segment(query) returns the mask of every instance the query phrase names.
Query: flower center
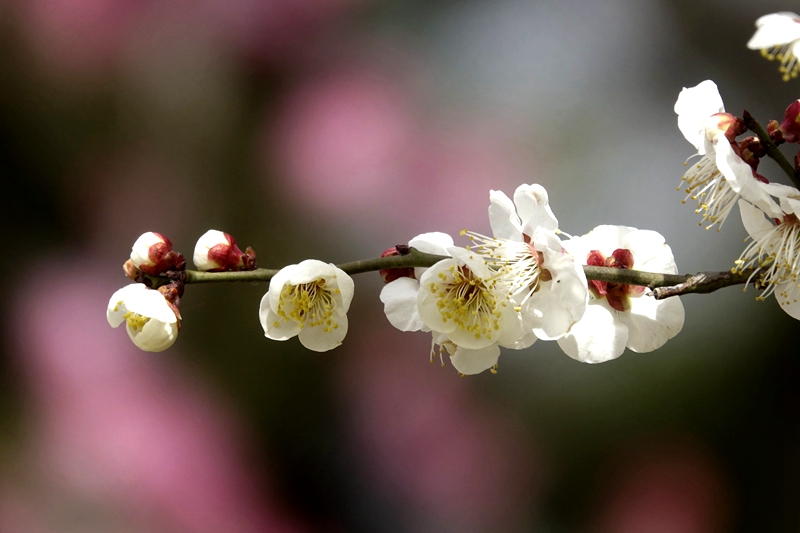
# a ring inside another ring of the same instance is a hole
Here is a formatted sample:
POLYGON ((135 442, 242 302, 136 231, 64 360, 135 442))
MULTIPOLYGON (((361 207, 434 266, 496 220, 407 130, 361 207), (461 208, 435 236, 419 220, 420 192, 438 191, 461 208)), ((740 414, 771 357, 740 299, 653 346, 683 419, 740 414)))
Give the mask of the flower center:
MULTIPOLYGON (((285 283, 280 294, 277 314, 286 321, 293 320, 302 328, 306 326, 312 327, 323 326, 323 331, 330 332, 339 326, 333 318, 333 313, 336 307, 332 292, 326 288, 326 283, 322 278, 308 283, 293 285, 285 283)), ((333 293, 338 294, 340 289, 336 288, 333 293)), ((276 322, 276 326, 280 325, 276 322)))
POLYGON ((129 311, 122 315, 126 322, 128 327, 134 332, 141 331, 145 325, 150 321, 150 317, 146 317, 140 314, 129 311))
MULTIPOLYGON (((686 185, 685 191, 688 195, 681 201, 685 204, 688 198, 697 201, 697 208, 695 212, 704 216, 698 225, 708 222, 707 230, 718 223, 718 232, 738 200, 739 194, 734 191, 721 173, 712 159, 705 155, 688 170, 681 179, 686 185)), ((680 186, 675 190, 681 190, 680 186)))
MULTIPOLYGON (((588 287, 594 297, 600 299, 605 297, 611 307, 616 310, 622 312, 630 310, 631 306, 630 296, 641 294, 645 288, 640 286, 593 280, 589 280, 588 287)), ((629 269, 633 267, 634 262, 632 253, 627 249, 617 249, 607 258, 598 250, 591 250, 587 257, 587 266, 603 266, 612 268, 629 269)))
POLYGON ((470 240, 478 245, 473 250, 482 257, 490 267, 497 270, 502 276, 508 290, 509 298, 524 293, 521 305, 534 293, 539 289, 540 282, 553 279, 550 271, 542 267, 544 260, 543 254, 535 249, 528 236, 523 234, 524 242, 515 241, 499 238, 492 238, 464 230, 461 234, 469 236, 470 240))
POLYGON ((432 282, 429 289, 437 296, 437 306, 444 323, 451 319, 461 329, 471 333, 478 339, 485 337, 490 340, 493 332, 500 329, 499 320, 501 314, 497 307, 497 300, 494 289, 496 278, 486 280, 477 276, 466 266, 451 266, 447 275, 443 272, 439 273, 440 283, 432 282))
POLYGON ((784 215, 783 220, 758 241, 752 241, 739 258, 732 269, 732 273, 740 273, 751 268, 755 269, 748 282, 758 273, 761 272, 761 283, 766 287, 757 299, 763 300, 774 292, 781 305, 787 305, 791 302, 787 286, 776 293, 776 285, 790 283, 797 283, 800 266, 800 221, 794 214, 784 215))

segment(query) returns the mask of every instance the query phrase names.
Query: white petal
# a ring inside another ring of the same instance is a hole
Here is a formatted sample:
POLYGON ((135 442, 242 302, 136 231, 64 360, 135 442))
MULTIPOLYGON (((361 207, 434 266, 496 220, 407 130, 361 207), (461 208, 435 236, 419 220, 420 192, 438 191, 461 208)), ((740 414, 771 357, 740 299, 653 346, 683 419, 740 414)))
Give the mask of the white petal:
POLYGON ((724 111, 724 106, 716 84, 710 80, 706 80, 694 87, 688 88, 683 88, 674 107, 674 111, 678 116, 678 127, 685 137, 698 151, 701 156, 705 153, 704 146, 705 131, 704 122, 710 116, 724 111))
POLYGON ((437 304, 437 298, 436 293, 431 291, 431 286, 438 288, 441 280, 438 277, 439 273, 443 273, 449 279, 453 279, 448 269, 452 266, 457 266, 458 262, 454 259, 449 259, 441 261, 425 271, 420 281, 420 289, 417 295, 417 306, 420 317, 427 327, 434 331, 444 333, 448 333, 454 330, 458 326, 451 320, 445 322, 442 317, 437 304))
POLYGON ((644 353, 658 349, 680 332, 683 326, 685 317, 684 308, 679 298, 675 297, 659 300, 645 294, 631 299, 631 310, 617 314, 618 319, 628 326, 628 336, 627 347, 635 352, 644 353))
POLYGON ((327 281, 331 279, 337 274, 337 270, 341 271, 332 264, 313 259, 307 259, 294 266, 290 271, 290 275, 287 281, 293 285, 297 285, 310 283, 319 279, 324 279, 327 281))
POLYGON ((457 259, 460 263, 465 265, 477 276, 484 279, 489 279, 494 275, 482 257, 464 248, 452 247, 448 248, 448 252, 453 258, 457 259))
POLYGON ((454 354, 451 355, 451 362, 458 372, 467 375, 472 375, 480 373, 496 365, 500 354, 500 348, 495 344, 479 349, 468 349, 458 346, 454 354))
POLYGON ((209 250, 214 247, 220 245, 229 245, 229 242, 224 233, 218 230, 209 230, 198 239, 193 254, 193 262, 198 270, 205 271, 215 268, 222 266, 209 260, 208 255, 209 250))
POLYGON ((269 293, 262 297, 259 313, 259 318, 266 337, 275 340, 282 341, 293 337, 297 335, 301 329, 299 324, 293 320, 286 320, 280 317, 270 306, 270 298, 269 293))
POLYGON ((800 288, 797 282, 788 281, 777 286, 775 292, 775 296, 784 311, 790 316, 795 319, 800 320, 800 288))
POLYGON ((582 319, 563 337, 556 342, 568 356, 580 361, 590 363, 600 363, 619 357, 624 351, 628 337, 628 327, 614 318, 615 311, 607 306, 604 300, 591 300, 582 319))
POLYGON ((549 205, 549 200, 547 192, 541 185, 535 184, 530 185, 524 184, 515 189, 514 200, 522 225, 523 233, 530 236, 536 228, 542 228, 554 231, 558 228, 558 222, 549 205))
POLYGON ((761 240, 769 232, 773 230, 774 225, 765 219, 764 213, 759 209, 747 202, 740 199, 738 203, 743 224, 750 237, 757 241, 761 240))
POLYGON ((512 201, 501 191, 490 190, 490 204, 488 211, 490 224, 494 237, 507 239, 514 241, 522 241, 522 226, 512 201))
POLYGON ((294 264, 292 265, 288 265, 279 270, 270 280, 267 294, 269 305, 272 310, 277 312, 280 302, 280 296, 284 286, 293 274, 294 270, 298 265, 294 264))
POLYGON ((634 269, 650 272, 677 274, 678 270, 670 247, 666 245, 664 237, 657 232, 650 230, 637 230, 626 235, 620 244, 620 248, 629 249, 634 256, 634 269))
POLYGON ((417 295, 420 289, 419 281, 411 278, 401 277, 385 285, 380 294, 380 298, 384 305, 384 311, 389 322, 397 329, 401 331, 419 331, 424 325, 417 309, 417 295))
POLYGON ((126 301, 135 297, 135 293, 148 290, 145 285, 138 283, 132 283, 116 291, 110 298, 107 309, 107 319, 110 325, 115 328, 122 324, 125 320, 122 316, 129 311, 126 306, 126 301))
MULTIPOLYGON (((780 199, 780 207, 783 212, 794 214, 800 214, 800 190, 794 187, 776 183, 766 183, 758 182, 758 186, 771 195, 780 199)), ((781 218, 782 212, 777 215, 770 212, 769 215, 775 218, 781 218)))
POLYGON ((335 280, 328 278, 326 288, 334 292, 337 287, 340 291, 336 296, 341 298, 341 306, 336 308, 339 314, 344 314, 349 310, 354 294, 354 282, 350 276, 342 270, 331 264, 333 271, 335 274, 335 280))
POLYGON ((135 331, 128 326, 126 328, 129 336, 136 346, 144 351, 153 352, 161 352, 173 345, 177 338, 178 331, 177 322, 167 323, 153 319, 150 319, 141 330, 135 331))
POLYGON ((756 205, 771 216, 778 217, 782 215, 782 211, 777 204, 773 201, 757 179, 753 175, 752 168, 735 153, 726 138, 721 135, 714 141, 715 151, 715 160, 717 167, 726 179, 733 190, 738 193, 746 200, 756 205))
POLYGON ((439 232, 431 232, 419 235, 410 240, 408 245, 422 252, 439 255, 447 255, 446 249, 455 245, 451 236, 445 233, 439 232))
POLYGON ((324 352, 340 346, 348 330, 348 324, 347 315, 343 316, 336 318, 336 329, 332 328, 327 331, 322 326, 306 327, 299 331, 298 338, 303 346, 310 350, 318 352, 324 352))
MULTIPOLYGON (((445 256, 449 255, 447 248, 455 246, 451 236, 445 233, 439 232, 431 232, 419 235, 409 241, 408 245, 416 249, 421 252, 437 255, 441 255, 445 256)), ((414 268, 416 278, 420 279, 427 268, 419 267, 414 268)))
POLYGON ((789 43, 800 38, 800 19, 796 14, 789 12, 783 12, 766 15, 761 17, 756 21, 757 31, 747 44, 747 48, 756 50, 768 48, 778 45, 789 43))

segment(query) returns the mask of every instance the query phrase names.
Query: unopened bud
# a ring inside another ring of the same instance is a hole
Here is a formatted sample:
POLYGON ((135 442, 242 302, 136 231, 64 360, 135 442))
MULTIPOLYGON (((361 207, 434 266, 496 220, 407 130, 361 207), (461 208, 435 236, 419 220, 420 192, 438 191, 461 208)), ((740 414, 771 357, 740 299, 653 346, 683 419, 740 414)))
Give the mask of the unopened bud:
POLYGON ((770 120, 768 124, 766 129, 769 136, 772 141, 776 146, 784 143, 785 139, 781 130, 780 129, 780 124, 775 120, 770 120))
MULTIPOLYGON (((415 278, 414 269, 415 268, 406 267, 402 268, 380 269, 379 273, 386 284, 403 277, 415 278)), ((399 245, 388 249, 382 253, 381 257, 395 256, 400 255, 406 255, 408 252, 408 247, 404 245, 399 245)))
POLYGON ((143 234, 137 239, 132 248, 130 259, 134 267, 147 274, 154 275, 158 275, 166 271, 174 268, 177 262, 176 255, 181 255, 172 251, 172 245, 169 239, 157 233, 152 232, 148 232, 143 234))
POLYGON ((736 117, 729 113, 718 113, 708 117, 705 121, 704 125, 708 139, 713 140, 720 134, 724 135, 730 142, 734 142, 736 137, 747 131, 744 121, 740 118, 736 117))
POLYGON ((763 145, 758 137, 752 136, 746 138, 738 143, 738 154, 745 162, 749 164, 754 171, 757 169, 760 159, 766 155, 766 149, 763 145))
POLYGON ((216 230, 209 230, 202 236, 198 240, 194 250, 193 261, 198 270, 207 271, 253 270, 257 268, 255 251, 249 246, 244 253, 238 247, 234 238, 229 234, 216 230))
POLYGON ((783 138, 788 142, 793 143, 800 141, 800 99, 787 106, 784 118, 780 125, 780 130, 783 134, 783 138))
POLYGON ((141 281, 144 274, 140 269, 136 267, 130 259, 123 264, 123 270, 126 276, 133 281, 137 282, 141 281))

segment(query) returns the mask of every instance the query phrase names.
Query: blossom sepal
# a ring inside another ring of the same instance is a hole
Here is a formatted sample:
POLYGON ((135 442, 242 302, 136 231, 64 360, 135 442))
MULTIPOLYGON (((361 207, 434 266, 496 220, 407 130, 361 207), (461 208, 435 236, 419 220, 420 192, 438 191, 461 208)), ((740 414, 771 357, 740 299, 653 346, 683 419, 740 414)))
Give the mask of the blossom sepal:
POLYGON ((268 292, 262 298, 259 313, 260 322, 267 338, 284 341, 297 335, 302 345, 313 351, 322 352, 330 350, 340 345, 346 335, 348 328, 347 312, 354 294, 354 284, 349 275, 334 265, 313 259, 309 259, 283 268, 272 278, 268 292))
MULTIPOLYGON (((380 269, 379 273, 385 284, 389 283, 403 277, 411 278, 415 278, 414 267, 407 267, 405 268, 398 268, 380 269)), ((381 255, 382 258, 386 257, 402 255, 407 255, 409 252, 409 245, 398 245, 384 251, 381 255)))
POLYGON ((152 352, 161 352, 172 346, 177 338, 180 327, 180 316, 177 310, 177 300, 169 301, 165 295, 168 290, 175 291, 176 296, 178 289, 174 287, 165 291, 153 290, 140 283, 135 283, 126 286, 114 293, 110 299, 107 310, 107 320, 112 327, 119 327, 124 321, 129 336, 136 346, 145 351, 152 352))
POLYGON ((250 246, 244 252, 238 247, 235 238, 230 234, 217 230, 209 230, 199 238, 194 249, 193 262, 198 270, 214 272, 227 271, 242 271, 255 270, 257 267, 255 251, 250 246))

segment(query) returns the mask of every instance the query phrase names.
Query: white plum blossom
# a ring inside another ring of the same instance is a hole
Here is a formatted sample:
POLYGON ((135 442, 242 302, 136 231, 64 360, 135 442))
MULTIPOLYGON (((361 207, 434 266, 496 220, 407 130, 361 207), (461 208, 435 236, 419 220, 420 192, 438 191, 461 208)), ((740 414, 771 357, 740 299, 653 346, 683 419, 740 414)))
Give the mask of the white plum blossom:
POLYGON ((763 186, 781 199, 780 203, 784 213, 779 217, 774 217, 777 223, 766 219, 761 210, 740 199, 739 206, 743 224, 752 240, 741 255, 732 271, 741 273, 749 269, 755 269, 751 277, 759 275, 761 283, 766 287, 757 299, 763 300, 773 293, 782 309, 793 318, 800 320, 800 286, 797 281, 800 270, 800 221, 797 216, 800 212, 800 191, 794 188, 778 184, 770 184, 763 186))
POLYGON ((107 319, 110 325, 115 328, 125 322, 127 332, 136 346, 145 351, 152 352, 159 352, 167 349, 174 343, 177 338, 180 325, 180 321, 175 309, 159 291, 150 289, 139 282, 125 286, 114 293, 109 301, 107 312, 107 319))
POLYGON ((781 63, 779 70, 783 75, 784 82, 797 77, 800 69, 800 16, 791 12, 779 12, 760 17, 756 22, 757 31, 747 44, 748 49, 761 50, 762 55, 770 60, 777 60, 781 63))
POLYGON ((172 245, 169 239, 158 233, 152 232, 146 232, 139 237, 135 242, 131 251, 130 259, 134 266, 147 274, 156 275, 160 274, 165 271, 168 267, 167 255, 172 251, 172 245))
POLYGON ((193 261, 199 271, 217 271, 242 269, 245 264, 245 255, 238 247, 235 240, 230 234, 217 230, 209 230, 198 239, 194 250, 193 261))
MULTIPOLYGON (((684 308, 678 297, 657 300, 644 292, 644 287, 591 280, 589 286, 591 296, 584 315, 558 343, 567 355, 580 361, 591 363, 603 362, 619 357, 626 347, 635 352, 650 352, 660 347, 681 330, 684 322, 684 308)), ((622 226, 602 225, 587 234, 564 241, 564 246, 583 264, 674 274, 677 270, 671 249, 657 232, 622 226)))
POLYGON ((267 337, 274 340, 286 340, 297 335, 302 345, 311 350, 321 352, 330 350, 340 345, 346 335, 348 328, 347 312, 354 294, 354 284, 352 278, 335 265, 316 260, 310 259, 283 268, 272 278, 267 294, 262 298, 259 314, 261 324, 267 337))
POLYGON ((683 202, 690 199, 697 201, 696 213, 702 214, 702 222, 708 222, 707 230, 716 225, 719 231, 739 198, 744 198, 768 212, 779 214, 779 208, 761 188, 752 168, 737 153, 738 147, 732 142, 739 131, 738 119, 724 112, 724 106, 716 85, 712 80, 706 80, 694 87, 682 89, 674 108, 678 118, 678 126, 683 135, 697 150, 698 161, 692 164, 682 178, 683 184, 676 189, 684 188, 687 195, 683 202))
MULTIPOLYGON (((444 366, 443 358, 446 353, 458 372, 463 375, 477 374, 487 369, 495 373, 500 351, 499 344, 494 342, 482 348, 472 349, 457 345, 445 334, 431 330, 421 318, 417 304, 420 291, 419 278, 429 269, 417 267, 414 277, 401 277, 386 284, 382 290, 380 296, 387 318, 393 326, 401 331, 420 331, 432 333, 430 361, 433 362, 437 352, 444 366)), ((454 244, 452 237, 439 231, 419 235, 409 241, 408 245, 422 252, 438 255, 449 256, 454 244)), ((456 248, 458 255, 464 250, 456 248)))
POLYGON ((531 332, 539 339, 556 340, 565 334, 583 315, 588 297, 586 280, 582 267, 563 247, 556 233, 558 222, 549 206, 547 192, 541 185, 521 185, 515 192, 513 203, 503 192, 491 190, 489 216, 494 238, 467 232, 476 244, 475 251, 483 255, 488 264, 502 273, 504 282, 509 294, 515 300, 515 308, 520 313, 525 333, 531 332))
MULTIPOLYGON (((445 348, 451 355, 451 362, 461 374, 474 374, 496 367, 500 346, 520 349, 520 341, 524 338, 520 316, 516 311, 498 272, 491 270, 481 256, 462 248, 452 247, 447 250, 452 258, 438 262, 423 273, 420 279, 420 289, 417 296, 417 309, 422 322, 434 332, 434 342, 445 348)), ((536 338, 530 334, 528 345, 536 338)))

